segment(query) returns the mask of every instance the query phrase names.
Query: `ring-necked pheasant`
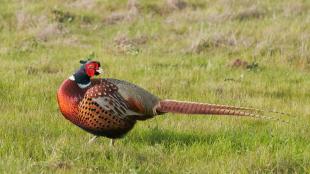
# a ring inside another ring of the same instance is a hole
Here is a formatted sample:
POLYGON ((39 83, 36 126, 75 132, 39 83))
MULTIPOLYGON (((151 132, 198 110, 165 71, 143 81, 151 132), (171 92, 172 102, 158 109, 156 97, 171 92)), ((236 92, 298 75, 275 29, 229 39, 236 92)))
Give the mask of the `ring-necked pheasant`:
POLYGON ((97 136, 104 136, 113 139, 120 138, 132 129, 138 120, 146 120, 158 115, 164 114, 170 112, 188 114, 201 114, 224 115, 240 116, 261 117, 254 112, 258 110, 253 109, 222 105, 170 100, 162 100, 143 89, 135 85, 125 81, 109 78, 95 79, 91 78, 103 72, 99 62, 95 61, 79 61, 82 65, 76 72, 62 83, 57 93, 58 103, 61 111, 65 118, 69 120, 74 124, 87 131, 97 136))

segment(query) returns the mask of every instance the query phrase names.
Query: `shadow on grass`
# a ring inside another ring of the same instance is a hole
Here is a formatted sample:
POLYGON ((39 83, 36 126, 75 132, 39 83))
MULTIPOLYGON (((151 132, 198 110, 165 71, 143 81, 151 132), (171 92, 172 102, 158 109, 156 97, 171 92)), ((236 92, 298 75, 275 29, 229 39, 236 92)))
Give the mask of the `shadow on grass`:
POLYGON ((256 132, 257 130, 254 125, 258 126, 259 127, 263 126, 263 124, 254 124, 247 128, 237 129, 231 129, 223 131, 219 131, 215 133, 207 133, 199 134, 194 131, 188 132, 179 132, 167 129, 163 129, 156 127, 146 130, 141 130, 137 133, 130 134, 130 141, 134 141, 152 145, 157 144, 176 144, 188 146, 198 143, 202 143, 213 144, 218 141, 225 139, 231 141, 237 141, 241 138, 248 138, 252 136, 253 132, 256 132))
POLYGON ((189 146, 193 145, 194 143, 205 142, 212 144, 216 139, 216 136, 210 136, 206 137, 203 135, 196 135, 192 133, 180 132, 170 131, 172 130, 161 129, 156 127, 149 130, 142 130, 139 134, 135 134, 131 136, 130 141, 140 142, 144 144, 152 145, 159 144, 163 144, 168 146, 174 144, 189 146))
POLYGON ((153 145, 160 144, 168 148, 173 146, 177 146, 188 147, 197 144, 211 145, 222 146, 229 149, 234 152, 238 153, 242 153, 255 148, 258 144, 270 147, 279 148, 286 145, 287 141, 280 137, 275 136, 271 133, 271 129, 265 124, 261 122, 254 123, 249 123, 246 127, 240 128, 232 128, 210 133, 209 132, 201 133, 195 131, 185 132, 175 131, 166 129, 162 129, 157 127, 145 130, 140 130, 129 135, 127 140, 125 141, 144 144, 149 145, 153 145))

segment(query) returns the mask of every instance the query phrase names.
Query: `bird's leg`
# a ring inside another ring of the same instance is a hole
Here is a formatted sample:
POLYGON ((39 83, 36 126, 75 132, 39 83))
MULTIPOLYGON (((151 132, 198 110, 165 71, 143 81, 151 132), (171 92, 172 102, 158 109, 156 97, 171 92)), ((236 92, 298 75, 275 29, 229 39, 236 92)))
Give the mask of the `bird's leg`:
POLYGON ((113 147, 115 143, 115 139, 111 139, 110 144, 111 147, 113 147))
POLYGON ((91 138, 88 142, 88 144, 92 144, 98 136, 95 136, 91 138))

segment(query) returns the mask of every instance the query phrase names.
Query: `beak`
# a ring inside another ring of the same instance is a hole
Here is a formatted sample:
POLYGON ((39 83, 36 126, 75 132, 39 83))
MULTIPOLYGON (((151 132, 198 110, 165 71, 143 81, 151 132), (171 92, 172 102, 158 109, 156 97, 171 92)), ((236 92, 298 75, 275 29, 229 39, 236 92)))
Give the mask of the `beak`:
POLYGON ((98 72, 100 74, 104 73, 103 72, 103 69, 101 67, 97 70, 95 71, 98 72))

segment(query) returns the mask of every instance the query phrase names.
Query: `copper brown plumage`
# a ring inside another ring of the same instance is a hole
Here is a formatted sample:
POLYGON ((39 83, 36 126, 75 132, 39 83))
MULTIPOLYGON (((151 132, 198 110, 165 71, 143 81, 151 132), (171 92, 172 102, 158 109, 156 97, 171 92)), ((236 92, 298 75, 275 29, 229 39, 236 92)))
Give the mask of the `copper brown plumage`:
POLYGON ((136 121, 135 119, 126 116, 126 110, 128 110, 128 106, 126 102, 117 92, 118 88, 114 84, 109 82, 106 80, 101 80, 100 83, 88 89, 78 107, 78 119, 85 124, 82 128, 96 135, 105 136, 111 138, 119 138, 130 130, 134 125, 136 121))
POLYGON ((63 115, 74 124, 91 133, 98 136, 103 136, 114 139, 122 137, 132 129, 138 120, 146 120, 162 114, 170 112, 188 114, 205 114, 222 115, 245 116, 265 118, 256 112, 260 110, 255 109, 213 104, 177 101, 173 100, 162 100, 143 89, 135 85, 125 81, 114 79, 91 79, 94 75, 98 75, 101 71, 99 62, 93 61, 83 61, 80 69, 68 79, 64 81, 57 92, 58 104, 63 115))

